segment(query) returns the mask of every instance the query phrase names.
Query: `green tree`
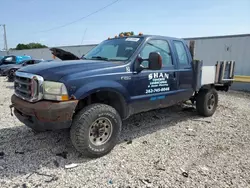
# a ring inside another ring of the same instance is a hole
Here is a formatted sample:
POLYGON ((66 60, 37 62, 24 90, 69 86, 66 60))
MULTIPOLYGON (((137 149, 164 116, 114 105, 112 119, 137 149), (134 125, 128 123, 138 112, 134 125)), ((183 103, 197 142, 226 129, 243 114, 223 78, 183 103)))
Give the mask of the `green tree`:
POLYGON ((43 48, 47 48, 47 46, 39 43, 32 43, 24 44, 20 43, 16 46, 17 47, 13 49, 17 50, 30 49, 43 48))

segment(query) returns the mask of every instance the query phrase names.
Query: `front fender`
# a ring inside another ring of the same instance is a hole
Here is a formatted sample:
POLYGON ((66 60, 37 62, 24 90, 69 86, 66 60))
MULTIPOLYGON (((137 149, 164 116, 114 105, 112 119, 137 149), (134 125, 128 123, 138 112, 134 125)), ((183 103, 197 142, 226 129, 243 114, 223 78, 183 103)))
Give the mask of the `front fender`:
POLYGON ((117 93, 121 95, 125 100, 127 103, 129 100, 129 94, 126 88, 116 81, 104 80, 103 81, 99 80, 100 81, 94 81, 84 85, 78 89, 77 90, 74 95, 76 99, 80 100, 83 99, 93 93, 100 91, 112 91, 117 93))

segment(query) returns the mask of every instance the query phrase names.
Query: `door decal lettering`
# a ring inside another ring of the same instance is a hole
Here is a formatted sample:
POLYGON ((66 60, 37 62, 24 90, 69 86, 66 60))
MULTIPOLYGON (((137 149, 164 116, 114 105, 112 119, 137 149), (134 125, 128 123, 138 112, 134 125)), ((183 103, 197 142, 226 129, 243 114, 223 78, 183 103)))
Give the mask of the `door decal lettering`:
POLYGON ((150 98, 151 101, 163 99, 165 98, 164 94, 163 96, 153 97, 150 98))
POLYGON ((165 92, 170 90, 168 82, 169 78, 169 74, 165 73, 152 73, 148 75, 148 78, 149 82, 148 87, 145 92, 147 94, 157 93, 161 92, 165 92))

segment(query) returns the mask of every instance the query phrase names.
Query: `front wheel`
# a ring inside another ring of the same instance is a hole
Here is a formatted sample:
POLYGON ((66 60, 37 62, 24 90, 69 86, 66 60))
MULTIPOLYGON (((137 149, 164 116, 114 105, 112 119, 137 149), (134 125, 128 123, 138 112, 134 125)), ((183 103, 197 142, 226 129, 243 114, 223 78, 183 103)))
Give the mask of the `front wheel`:
POLYGON ((214 89, 206 89, 199 91, 198 95, 196 99, 196 107, 198 114, 202 115, 203 116, 208 117, 213 115, 217 107, 218 103, 218 95, 217 91, 213 88, 214 89))
POLYGON ((118 140, 122 126, 122 122, 120 117, 117 111, 112 107, 108 105, 102 104, 93 104, 88 106, 77 113, 73 120, 72 126, 70 131, 70 135, 72 143, 78 152, 79 152, 85 156, 90 157, 100 157, 110 152, 115 146, 118 140))
POLYGON ((15 70, 13 69, 12 68, 9 72, 7 78, 8 76, 8 81, 10 82, 14 81, 15 70))

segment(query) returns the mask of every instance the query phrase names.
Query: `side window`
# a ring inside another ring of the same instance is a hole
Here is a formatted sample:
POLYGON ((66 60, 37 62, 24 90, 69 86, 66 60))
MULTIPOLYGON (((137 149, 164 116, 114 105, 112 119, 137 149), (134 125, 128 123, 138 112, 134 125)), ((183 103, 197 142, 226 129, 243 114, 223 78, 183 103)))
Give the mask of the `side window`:
MULTIPOLYGON (((170 66, 173 64, 169 46, 167 41, 163 40, 151 40, 147 42, 147 43, 141 52, 140 55, 143 59, 147 59, 148 58, 150 53, 153 52, 159 52, 162 58, 163 62, 163 67, 170 66)), ((146 67, 148 66, 148 62, 145 61, 141 64, 146 67)))
POLYGON ((26 64, 27 65, 33 64, 32 63, 31 59, 30 61, 27 61, 26 64))
POLYGON ((189 64, 188 60, 187 55, 184 44, 180 41, 174 41, 174 43, 177 53, 178 58, 180 65, 187 65, 189 64))
POLYGON ((36 60, 35 59, 34 64, 37 64, 41 62, 41 60, 36 60))
POLYGON ((10 57, 7 57, 3 60, 4 64, 14 64, 15 63, 14 58, 13 56, 8 56, 10 57))
POLYGON ((35 62, 36 61, 32 60, 31 61, 30 60, 28 64, 31 65, 35 64, 35 62))
POLYGON ((7 57, 5 60, 5 62, 10 62, 14 61, 13 57, 7 57))

